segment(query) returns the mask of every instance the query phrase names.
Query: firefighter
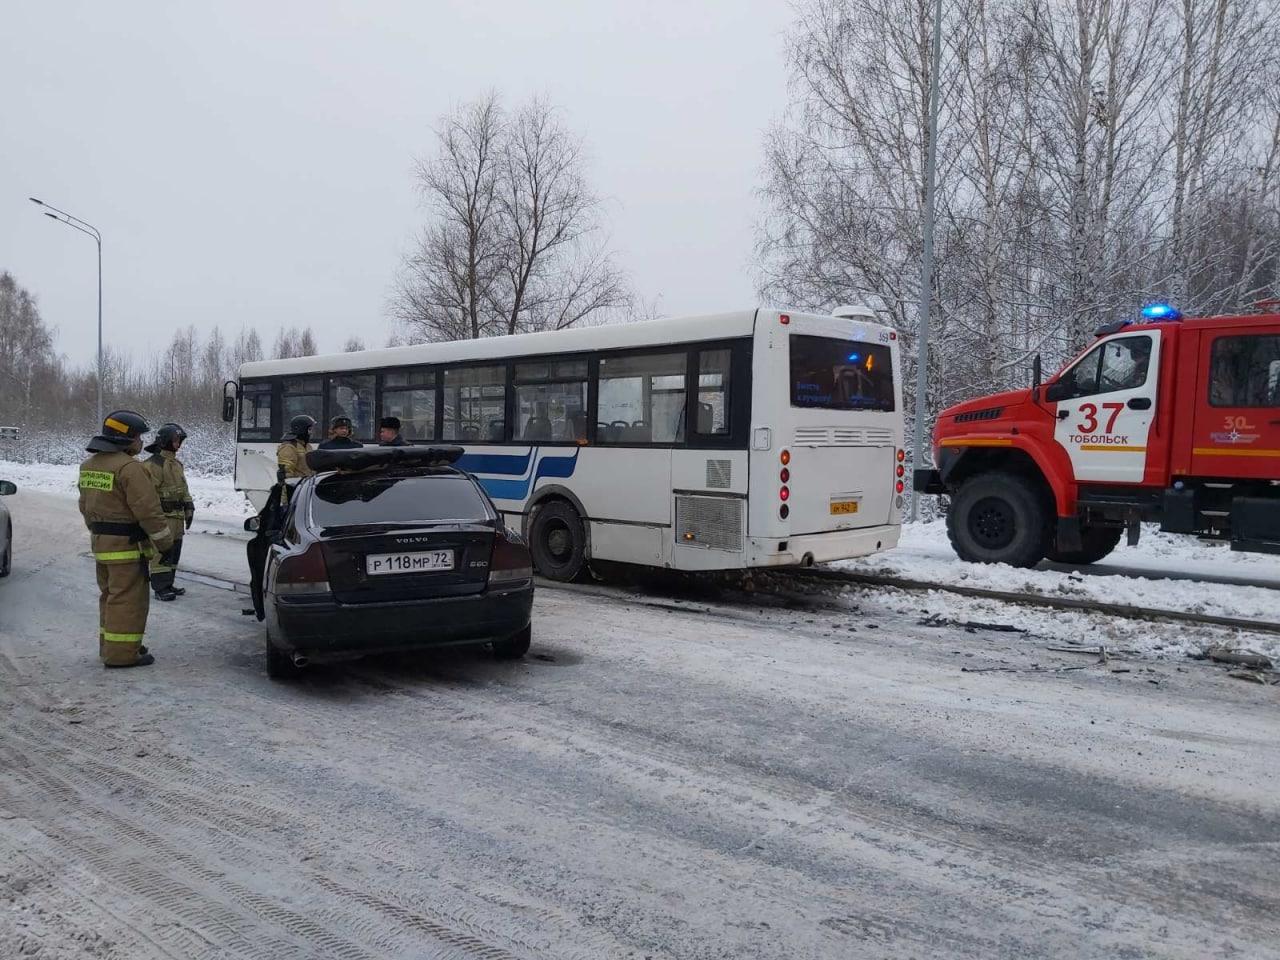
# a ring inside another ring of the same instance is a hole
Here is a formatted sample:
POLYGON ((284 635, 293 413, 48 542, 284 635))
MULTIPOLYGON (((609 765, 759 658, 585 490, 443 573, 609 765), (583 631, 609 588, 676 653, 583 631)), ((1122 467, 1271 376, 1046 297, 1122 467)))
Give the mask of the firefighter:
POLYGON ((402 425, 399 418, 392 416, 388 416, 380 419, 379 430, 379 446, 403 446, 408 445, 400 433, 402 425))
POLYGON ((154 484, 174 541, 171 564, 158 559, 150 565, 150 582, 156 598, 162 601, 172 601, 186 592, 184 588, 174 586, 176 570, 180 558, 185 530, 190 528, 194 514, 194 507, 185 478, 184 468, 176 455, 188 435, 177 423, 165 423, 156 431, 156 440, 144 449, 153 455, 143 463, 154 484))
POLYGON ((318 449, 358 449, 364 445, 351 438, 353 426, 351 419, 345 416, 335 416, 330 423, 330 438, 319 444, 318 449))
POLYGON ((292 418, 289 425, 289 432, 285 435, 277 449, 277 460, 281 480, 291 478, 303 478, 314 475, 314 471, 307 463, 305 458, 310 449, 310 432, 316 423, 315 419, 307 415, 299 415, 292 418))
POLYGON ((172 563, 174 538, 147 469, 135 458, 142 448, 141 436, 150 430, 142 417, 131 411, 114 411, 105 418, 100 433, 92 439, 86 448, 92 455, 81 464, 79 474, 79 508, 91 535, 91 547, 96 563, 100 618, 100 658, 106 667, 146 666, 154 662, 154 657, 142 643, 149 609, 147 562, 155 558, 172 563))

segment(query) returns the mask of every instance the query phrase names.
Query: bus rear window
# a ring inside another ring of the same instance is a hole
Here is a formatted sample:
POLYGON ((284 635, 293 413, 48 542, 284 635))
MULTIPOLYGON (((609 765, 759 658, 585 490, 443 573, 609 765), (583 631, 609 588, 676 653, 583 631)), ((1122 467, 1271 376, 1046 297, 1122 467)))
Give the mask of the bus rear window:
POLYGON ((790 339, 790 367, 791 403, 792 407, 893 412, 895 406, 891 353, 888 347, 858 341, 806 335, 792 335, 790 339))

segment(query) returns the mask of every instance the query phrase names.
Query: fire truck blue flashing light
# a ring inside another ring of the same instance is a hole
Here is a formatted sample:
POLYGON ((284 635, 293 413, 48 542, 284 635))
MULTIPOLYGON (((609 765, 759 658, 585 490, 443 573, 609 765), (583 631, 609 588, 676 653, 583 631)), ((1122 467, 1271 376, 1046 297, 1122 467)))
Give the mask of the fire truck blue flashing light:
POLYGON ((1175 321, 1181 319, 1181 313, 1170 305, 1166 303, 1152 303, 1142 308, 1141 313, 1144 319, 1157 321, 1162 320, 1170 320, 1175 321))
POLYGON ((861 360, 860 354, 856 353, 852 353, 847 358, 849 362, 857 363, 861 360))

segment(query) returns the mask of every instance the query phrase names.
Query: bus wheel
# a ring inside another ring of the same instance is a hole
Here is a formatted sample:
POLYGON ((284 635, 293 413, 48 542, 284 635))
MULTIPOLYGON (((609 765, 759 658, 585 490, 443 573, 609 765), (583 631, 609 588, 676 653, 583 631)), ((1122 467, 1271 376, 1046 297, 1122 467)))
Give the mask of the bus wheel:
POLYGON ((530 548, 537 571, 550 579, 573 582, 583 576, 586 569, 586 539, 583 521, 574 507, 563 500, 554 500, 538 508, 530 529, 530 548))
POLYGON ((1059 550, 1054 544, 1047 552, 1048 559, 1058 563, 1082 565, 1095 563, 1110 554, 1118 544, 1123 533, 1123 527, 1090 526, 1082 528, 1081 535, 1082 548, 1078 550, 1059 550))
POLYGON ((1048 509, 1039 494, 1025 479, 1006 473, 988 473, 977 475, 965 481, 954 495, 947 518, 948 537, 959 558, 970 562, 1003 563, 1018 567, 1032 567, 1045 557, 1050 538, 1048 509))

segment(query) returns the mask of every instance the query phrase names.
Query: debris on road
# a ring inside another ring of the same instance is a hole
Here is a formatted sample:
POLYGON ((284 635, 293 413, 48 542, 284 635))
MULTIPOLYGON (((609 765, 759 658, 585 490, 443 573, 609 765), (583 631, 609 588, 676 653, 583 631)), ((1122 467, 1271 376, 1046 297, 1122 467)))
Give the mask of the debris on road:
POLYGON ((1009 624, 972 621, 958 621, 934 612, 917 621, 917 625, 933 627, 956 627, 971 632, 978 630, 1017 633, 1027 633, 1026 629, 1009 624))
POLYGON ((1269 682, 1267 677, 1262 671, 1246 670, 1235 670, 1228 672, 1227 676, 1259 684, 1265 685, 1269 682))
POLYGON ((1249 650, 1238 650, 1218 646, 1214 646, 1205 651, 1205 656, 1214 662, 1270 671, 1273 667, 1272 661, 1265 655, 1249 650))

